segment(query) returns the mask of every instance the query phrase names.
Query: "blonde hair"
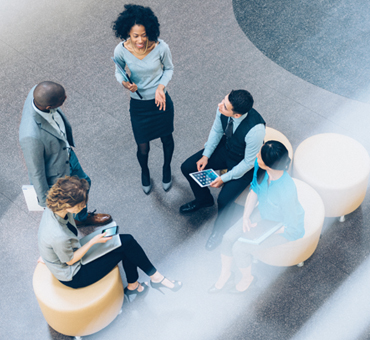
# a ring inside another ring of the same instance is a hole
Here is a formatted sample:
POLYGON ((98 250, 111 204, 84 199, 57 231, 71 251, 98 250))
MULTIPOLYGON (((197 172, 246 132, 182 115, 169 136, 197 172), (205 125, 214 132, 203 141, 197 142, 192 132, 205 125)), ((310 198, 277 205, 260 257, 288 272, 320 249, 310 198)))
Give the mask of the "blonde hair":
POLYGON ((72 208, 82 203, 87 203, 88 199, 88 195, 89 185, 85 179, 81 179, 75 176, 66 176, 63 178, 59 178, 55 184, 51 188, 48 193, 46 201, 47 207, 54 212, 60 211, 65 209, 72 208))

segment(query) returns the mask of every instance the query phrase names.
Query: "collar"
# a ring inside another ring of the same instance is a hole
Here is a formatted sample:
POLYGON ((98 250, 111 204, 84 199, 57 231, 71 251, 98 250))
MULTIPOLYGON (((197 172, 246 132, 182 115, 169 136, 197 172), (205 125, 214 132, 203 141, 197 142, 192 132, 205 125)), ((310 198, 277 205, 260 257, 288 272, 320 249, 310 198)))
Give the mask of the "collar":
MULTIPOLYGON (((238 118, 230 117, 226 117, 228 118, 232 118, 235 123, 236 121, 237 125, 241 123, 248 115, 248 113, 245 114, 238 118)), ((220 112, 218 108, 217 109, 217 113, 221 116, 223 116, 221 112, 220 112)), ((228 120, 229 122, 229 119, 228 120)))
POLYGON ((248 113, 245 114, 238 118, 231 117, 229 117, 233 119, 233 121, 241 123, 248 115, 248 113))
POLYGON ((49 110, 49 112, 45 112, 38 109, 34 102, 34 98, 32 101, 32 103, 33 109, 38 113, 42 115, 42 116, 45 115, 51 114, 49 110))
POLYGON ((70 218, 72 214, 68 213, 67 214, 67 219, 61 217, 55 213, 53 213, 58 222, 63 225, 66 226, 69 221, 71 224, 70 218))

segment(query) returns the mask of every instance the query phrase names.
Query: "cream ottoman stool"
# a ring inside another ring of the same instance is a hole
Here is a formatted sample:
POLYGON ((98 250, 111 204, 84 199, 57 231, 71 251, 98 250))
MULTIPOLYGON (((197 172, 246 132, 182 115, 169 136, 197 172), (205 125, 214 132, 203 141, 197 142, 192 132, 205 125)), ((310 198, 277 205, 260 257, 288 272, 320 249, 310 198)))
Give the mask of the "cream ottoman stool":
POLYGON ((293 173, 295 177, 304 181, 312 186, 319 194, 323 200, 327 217, 337 217, 341 216, 340 220, 344 222, 344 215, 348 214, 357 209, 364 199, 366 192, 370 170, 370 158, 365 148, 359 143, 353 139, 343 135, 331 133, 325 133, 312 136, 301 143, 295 152, 294 159, 293 173))
MULTIPOLYGON (((275 140, 280 142, 287 148, 289 157, 293 162, 293 149, 291 144, 287 137, 284 134, 277 130, 270 127, 266 127, 266 133, 264 141, 266 142, 271 140, 275 140)), ((290 172, 292 165, 292 161, 291 163, 288 171, 290 174, 290 172)))
MULTIPOLYGON (((275 140, 281 142, 287 148, 290 159, 293 160, 293 149, 291 144, 286 136, 277 130, 269 127, 266 127, 266 134, 264 139, 265 143, 266 141, 275 140)), ((235 203, 239 204, 244 206, 246 199, 247 196, 249 192, 249 187, 248 187, 241 193, 235 201, 235 203)), ((291 172, 292 165, 292 161, 291 163, 287 173, 291 172)))
POLYGON ((299 267, 303 266, 305 260, 306 260, 313 254, 317 247, 322 229, 325 216, 324 204, 318 193, 309 185, 299 180, 294 179, 297 188, 298 198, 305 212, 304 224, 305 232, 303 238, 261 251, 256 256, 257 259, 267 264, 275 266, 289 266, 298 265, 299 267))
POLYGON ((38 263, 33 276, 33 286, 35 294, 42 312, 47 322, 53 329, 62 334, 70 336, 74 336, 77 340, 82 336, 91 334, 97 332, 110 324, 121 311, 124 296, 122 280, 117 266, 107 275, 97 282, 85 288, 73 289, 63 285, 55 278, 43 263, 38 263))

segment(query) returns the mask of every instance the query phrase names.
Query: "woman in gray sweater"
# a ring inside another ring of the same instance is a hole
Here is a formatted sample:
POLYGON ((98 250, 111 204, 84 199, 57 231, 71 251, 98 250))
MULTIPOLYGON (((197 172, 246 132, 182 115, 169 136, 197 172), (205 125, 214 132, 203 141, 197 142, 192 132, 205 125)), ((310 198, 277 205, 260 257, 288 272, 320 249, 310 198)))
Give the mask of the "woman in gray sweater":
POLYGON ((113 237, 104 237, 105 233, 98 234, 87 243, 81 247, 73 216, 85 207, 88 199, 88 192, 89 186, 86 180, 67 176, 58 180, 49 191, 46 201, 47 205, 41 220, 38 235, 38 245, 42 260, 54 276, 65 285, 72 288, 80 288, 93 284, 109 273, 121 261, 127 277, 128 285, 125 289, 125 294, 142 296, 146 294, 149 288, 147 284, 138 282, 138 268, 142 269, 151 279, 150 283, 152 287, 159 290, 166 288, 176 291, 182 287, 181 282, 169 280, 157 271, 146 255, 144 251, 131 234, 120 234, 121 246, 85 265, 81 264, 81 259, 94 244, 109 242, 113 237))
POLYGON ((163 145, 164 158, 162 182, 163 190, 168 191, 172 185, 170 165, 174 148, 173 132, 174 110, 171 98, 167 92, 166 87, 172 77, 173 71, 172 57, 168 45, 162 40, 158 38, 160 33, 158 20, 150 8, 137 5, 128 4, 124 6, 125 10, 119 15, 113 26, 116 37, 124 40, 116 46, 114 53, 115 60, 121 67, 116 66, 116 80, 130 91, 131 98, 130 103, 130 116, 135 140, 137 144, 137 157, 142 171, 141 175, 142 187, 145 194, 149 194, 152 188, 148 166, 149 142, 160 137, 163 145), (127 78, 120 69, 124 70, 126 66, 130 70, 132 83, 127 78))

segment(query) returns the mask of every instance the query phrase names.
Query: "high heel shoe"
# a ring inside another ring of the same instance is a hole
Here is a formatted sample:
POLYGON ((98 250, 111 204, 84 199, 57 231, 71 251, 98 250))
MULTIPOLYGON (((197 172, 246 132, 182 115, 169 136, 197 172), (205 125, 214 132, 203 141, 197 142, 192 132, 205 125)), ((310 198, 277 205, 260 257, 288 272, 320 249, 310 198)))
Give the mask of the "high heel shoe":
POLYGON ((163 282, 166 278, 165 275, 162 280, 160 282, 156 282, 150 281, 150 284, 152 288, 156 289, 162 293, 163 294, 165 293, 160 289, 165 288, 172 290, 173 292, 177 292, 178 290, 182 288, 182 283, 179 281, 173 280, 175 281, 168 280, 175 286, 171 288, 164 285, 163 282))
POLYGON ((129 296, 134 295, 141 298, 145 296, 148 292, 149 290, 149 286, 145 283, 140 283, 139 281, 137 288, 133 290, 129 290, 127 287, 124 289, 124 293, 129 299, 129 296), (141 285, 143 288, 143 290, 142 291, 138 291, 138 290, 141 285))
POLYGON ((244 294, 250 290, 252 288, 258 287, 256 285, 258 279, 255 275, 252 281, 248 287, 248 288, 242 291, 237 290, 236 287, 233 287, 233 288, 229 290, 229 293, 238 295, 239 294, 244 294))
POLYGON ((172 180, 168 183, 166 183, 162 182, 162 185, 165 192, 169 191, 172 186, 172 180))
POLYGON ((142 172, 141 175, 142 188, 145 194, 148 195, 150 192, 152 188, 151 179, 150 181, 150 176, 149 171, 147 175, 142 172))
POLYGON ((219 293, 220 292, 225 289, 229 287, 234 283, 234 279, 235 275, 234 272, 231 272, 230 276, 221 289, 218 289, 215 285, 215 284, 210 288, 208 289, 208 293, 213 294, 219 293))
POLYGON ((169 191, 172 185, 171 173, 171 169, 169 166, 167 169, 163 168, 162 185, 165 192, 169 191))

